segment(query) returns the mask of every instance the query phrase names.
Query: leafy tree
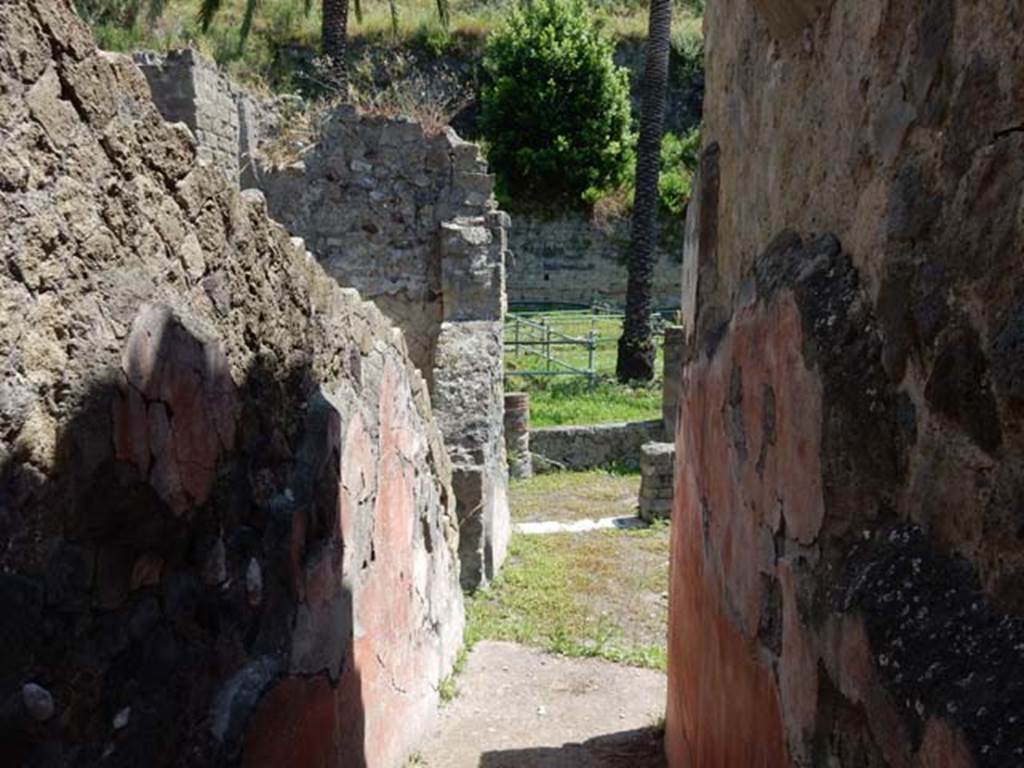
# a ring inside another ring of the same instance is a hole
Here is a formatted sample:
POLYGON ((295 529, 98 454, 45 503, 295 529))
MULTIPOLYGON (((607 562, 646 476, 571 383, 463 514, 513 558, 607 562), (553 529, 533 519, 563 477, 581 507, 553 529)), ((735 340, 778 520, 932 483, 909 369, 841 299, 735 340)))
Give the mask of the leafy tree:
POLYGON ((637 151, 634 204, 632 213, 626 306, 622 335, 619 340, 616 373, 620 382, 653 380, 656 354, 651 325, 653 267, 657 235, 658 188, 661 143, 663 131, 671 37, 672 0, 650 0, 649 27, 644 73, 641 83, 642 96, 639 140, 637 151))
POLYGON ((595 24, 582 0, 535 0, 512 10, 505 24, 491 35, 484 58, 485 81, 482 91, 481 131, 489 144, 489 160, 499 178, 499 186, 514 196, 547 199, 566 197, 577 199, 589 188, 605 189, 621 183, 633 149, 627 72, 613 63, 613 43, 595 24))

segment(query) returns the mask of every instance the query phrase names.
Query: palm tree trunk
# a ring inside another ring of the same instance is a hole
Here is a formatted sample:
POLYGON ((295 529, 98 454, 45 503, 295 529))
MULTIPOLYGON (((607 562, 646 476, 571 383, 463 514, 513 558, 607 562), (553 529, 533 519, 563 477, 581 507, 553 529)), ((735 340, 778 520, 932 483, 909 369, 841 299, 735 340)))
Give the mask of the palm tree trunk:
POLYGON ((658 183, 661 139, 663 132, 671 32, 672 0, 650 0, 649 25, 644 74, 641 82, 642 98, 636 168, 634 205, 632 214, 626 307, 623 332, 618 344, 617 376, 620 381, 649 381, 653 379, 656 350, 652 337, 651 319, 652 299, 652 278, 657 231, 658 183))
POLYGON ((348 97, 348 87, 346 57, 347 43, 348 0, 322 0, 322 52, 328 64, 333 86, 337 88, 344 99, 348 97))

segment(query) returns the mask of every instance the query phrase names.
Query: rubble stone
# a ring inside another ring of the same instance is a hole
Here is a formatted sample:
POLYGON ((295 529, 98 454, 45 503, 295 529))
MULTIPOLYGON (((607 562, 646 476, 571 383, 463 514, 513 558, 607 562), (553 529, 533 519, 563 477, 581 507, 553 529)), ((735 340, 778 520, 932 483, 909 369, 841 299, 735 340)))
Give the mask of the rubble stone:
POLYGON ((1024 29, 1022 14, 991 0, 964 6, 955 2, 724 0, 706 6, 707 81, 703 154, 689 209, 683 276, 683 312, 688 341, 676 442, 666 737, 670 765, 1010 765, 1020 763, 1024 741, 1013 725, 1024 719, 1024 592, 1024 551, 1019 534, 1024 442, 1008 353, 1024 286, 1019 254, 1024 251, 1024 132, 1019 131, 1024 75, 1006 29, 1024 29))
POLYGON ((67 2, 15 0, 0 7, 0 127, 5 180, 0 185, 0 344, 0 577, 0 701, 18 700, 25 680, 37 674, 61 712, 42 727, 2 712, 5 761, 13 765, 185 765, 264 765, 282 749, 295 756, 316 752, 324 765, 400 766, 427 728, 461 642, 463 617, 450 463, 432 414, 427 384, 408 358, 401 336, 380 310, 337 282, 268 215, 263 195, 240 191, 221 171, 200 162, 191 132, 165 122, 153 104, 146 80, 128 57, 98 52, 67 2), (289 719, 318 726, 306 745, 278 726, 289 719), (299 688, 317 694, 290 699, 299 688), (111 747, 114 720, 122 724, 111 747))
MULTIPOLYGON (((204 132, 196 136, 200 153, 232 156, 222 167, 233 178, 258 187, 242 194, 259 196, 273 218, 285 225, 341 285, 355 287, 402 330, 407 352, 428 383, 449 452, 457 458, 463 481, 456 483, 458 519, 464 522, 462 580, 471 589, 490 577, 504 558, 505 544, 499 540, 509 528, 503 438, 502 345, 493 343, 493 330, 504 320, 508 216, 495 209, 493 182, 477 145, 462 140, 452 129, 430 136, 415 120, 362 115, 351 104, 336 107, 311 146, 296 146, 288 162, 268 159, 265 147, 277 140, 299 106, 278 100, 260 101, 233 85, 210 63, 191 50, 160 57, 146 54, 135 57, 147 76, 155 101, 167 120, 182 120, 190 126, 212 120, 227 130, 223 136, 204 132), (457 355, 440 347, 456 338, 450 323, 469 323, 457 335, 457 355), (482 415, 489 420, 486 430, 463 434, 460 430, 477 422, 482 415), (458 354, 491 356, 482 365, 461 363, 458 354), (478 401, 452 393, 452 386, 463 382, 478 401), (484 335, 469 348, 466 329, 479 328, 484 335), (487 487, 473 488, 472 477, 487 487)), ((200 269, 194 248, 183 254, 189 269, 200 269)))

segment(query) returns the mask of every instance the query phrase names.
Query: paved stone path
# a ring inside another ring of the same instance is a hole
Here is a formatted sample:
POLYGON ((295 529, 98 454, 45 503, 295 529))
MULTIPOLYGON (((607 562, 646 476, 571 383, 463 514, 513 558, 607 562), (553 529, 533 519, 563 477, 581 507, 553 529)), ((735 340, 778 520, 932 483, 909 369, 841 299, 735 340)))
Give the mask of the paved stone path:
POLYGON ((629 529, 646 527, 647 523, 635 516, 624 516, 622 517, 608 517, 595 520, 591 519, 584 519, 567 522, 555 521, 529 522, 514 524, 514 530, 519 533, 531 534, 574 533, 608 529, 629 529))
POLYGON ((458 680, 459 696, 442 710, 439 723, 415 765, 433 768, 664 768, 661 741, 652 728, 660 722, 664 710, 665 678, 661 672, 638 669, 593 659, 566 659, 510 643, 484 641, 477 644, 458 680))

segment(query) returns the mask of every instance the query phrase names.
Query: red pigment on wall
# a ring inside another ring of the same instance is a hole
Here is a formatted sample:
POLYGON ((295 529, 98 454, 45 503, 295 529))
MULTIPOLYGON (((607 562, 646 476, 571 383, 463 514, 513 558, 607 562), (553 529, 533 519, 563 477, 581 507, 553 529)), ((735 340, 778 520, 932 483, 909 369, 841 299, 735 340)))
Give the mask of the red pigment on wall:
POLYGON ((672 526, 666 750, 673 768, 780 767, 788 764, 784 723, 813 726, 816 686, 814 661, 799 627, 794 625, 795 603, 786 563, 777 560, 773 538, 785 528, 785 536, 806 543, 815 539, 824 514, 818 452, 821 432, 821 387, 816 375, 805 366, 801 353, 802 332, 798 310, 790 297, 766 307, 759 305, 739 312, 713 358, 692 363, 685 374, 677 443, 676 484, 672 526), (764 576, 780 580, 783 588, 783 655, 787 668, 780 691, 768 659, 759 646, 756 634, 761 620, 764 576))

